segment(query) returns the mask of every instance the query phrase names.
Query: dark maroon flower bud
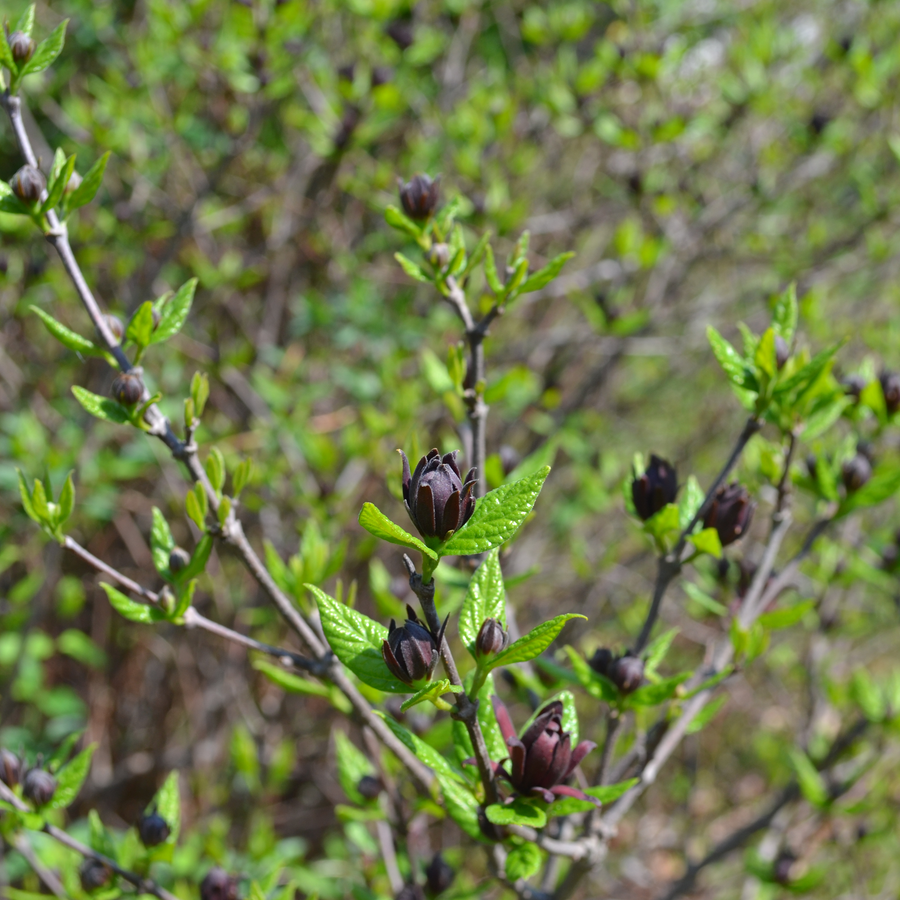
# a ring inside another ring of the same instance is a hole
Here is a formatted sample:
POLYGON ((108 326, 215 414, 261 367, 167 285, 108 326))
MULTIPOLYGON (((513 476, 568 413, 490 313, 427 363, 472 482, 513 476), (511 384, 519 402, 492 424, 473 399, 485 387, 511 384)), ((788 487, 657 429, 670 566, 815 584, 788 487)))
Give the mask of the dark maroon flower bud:
POLYGON ((744 535, 750 526, 756 505, 750 498, 748 491, 738 483, 734 482, 727 486, 723 486, 718 489, 704 519, 704 528, 715 528, 722 546, 726 546, 734 542, 744 535))
POLYGON ((214 867, 207 874, 201 883, 200 890, 201 900, 237 900, 238 884, 237 880, 219 867, 214 867))
POLYGON ((23 796, 37 806, 43 806, 50 802, 56 790, 56 780, 48 771, 38 768, 32 768, 25 775, 23 782, 23 796))
POLYGON ((780 371, 784 366, 788 360, 790 355, 790 349, 788 344, 782 336, 776 335, 774 339, 777 369, 780 371))
POLYGON ((610 668, 609 677, 623 694, 631 694, 642 684, 644 672, 644 662, 638 657, 626 654, 614 662, 610 668))
POLYGON ((355 106, 350 105, 346 108, 343 113, 340 125, 334 137, 334 146, 336 151, 343 151, 349 143, 362 117, 361 111, 355 106))
POLYGON ((133 372, 126 372, 118 375, 112 384, 111 393, 114 398, 121 404, 127 406, 132 406, 138 403, 143 395, 144 391, 144 385, 141 377, 133 372))
POLYGON ((831 116, 820 110, 814 111, 809 121, 809 127, 814 135, 819 136, 831 121, 831 116))
POLYGON ((395 43, 399 47, 402 52, 410 47, 414 40, 414 30, 412 18, 398 18, 391 22, 384 31, 395 43))
POLYGON ((376 88, 389 83, 393 80, 394 73, 390 67, 383 66, 373 67, 371 78, 371 87, 376 88))
POLYGON ((18 784, 21 777, 21 762, 15 753, 4 748, 0 748, 0 780, 11 789, 18 784))
POLYGON ((867 385, 866 379, 861 374, 851 374, 846 376, 841 380, 841 384, 847 394, 851 396, 858 402, 861 394, 867 385))
POLYGON ((518 793, 539 797, 550 803, 560 795, 586 800, 592 799, 580 790, 563 784, 582 760, 596 745, 589 741, 582 741, 575 748, 571 748, 571 735, 562 728, 563 705, 561 701, 553 701, 540 710, 530 725, 519 738, 516 734, 508 712, 502 702, 494 695, 492 701, 498 725, 509 749, 509 772, 499 765, 499 773, 509 781, 518 793))
POLYGON ((456 872, 444 859, 439 851, 434 856, 425 870, 426 881, 428 893, 432 896, 436 896, 449 888, 453 883, 456 872))
POLYGON ((871 462, 863 455, 858 453, 853 457, 842 464, 842 480, 845 487, 848 492, 855 492, 865 485, 870 479, 872 475, 872 471, 871 462))
POLYGON ((366 799, 372 800, 377 798, 382 790, 382 784, 379 778, 371 775, 365 775, 361 777, 356 786, 360 794, 366 799))
POLYGON ((476 638, 475 647, 476 656, 480 658, 496 655, 506 649, 509 644, 509 634, 496 619, 488 618, 483 623, 476 638))
POLYGON ((108 884, 113 875, 112 870, 106 865, 98 859, 89 858, 85 860, 80 869, 79 874, 82 888, 87 892, 91 892, 103 887, 108 884))
POLYGON ((886 408, 888 413, 892 414, 900 410, 900 374, 886 370, 880 374, 879 379, 882 389, 886 408))
POLYGON ((173 574, 182 570, 190 563, 191 555, 183 548, 177 546, 170 552, 168 560, 169 569, 173 574))
POLYGON ((406 884, 396 895, 395 900, 425 900, 425 895, 423 890, 420 886, 413 884, 406 884))
POLYGON ((433 214, 437 206, 439 191, 439 176, 433 180, 426 174, 417 174, 408 182, 404 184, 402 180, 398 180, 400 198, 404 211, 411 219, 425 220, 433 214))
POLYGON ((588 661, 589 666, 595 671, 606 678, 610 678, 610 670, 616 659, 612 651, 607 648, 598 648, 588 661))
POLYGON ((117 342, 121 343, 125 333, 125 327, 123 321, 117 316, 112 314, 108 314, 104 316, 107 325, 117 342))
POLYGON ((792 880, 791 875, 791 871, 797 859, 792 852, 785 850, 779 856, 776 860, 773 866, 773 879, 777 884, 786 885, 792 880))
POLYGON ((411 476, 408 458, 400 451, 403 463, 403 497, 407 512, 423 538, 436 537, 444 542, 468 521, 475 509, 475 468, 470 469, 463 480, 456 461, 457 451, 446 454, 442 457, 437 449, 432 449, 417 465, 411 476))
POLYGON ((36 42, 21 31, 14 31, 8 38, 8 45, 13 58, 17 65, 22 66, 30 60, 36 48, 36 42))
POLYGON ((652 454, 650 460, 650 464, 642 475, 638 476, 635 471, 632 483, 632 497, 636 512, 642 520, 646 521, 670 503, 674 503, 677 492, 677 478, 675 468, 664 460, 652 454))
POLYGON ((138 824, 138 831, 141 841, 145 847, 150 848, 157 846, 165 842, 169 838, 171 830, 166 820, 155 811, 149 814, 142 816, 138 824))
POLYGON ((446 620, 439 634, 435 637, 418 619, 411 607, 407 606, 408 617, 405 623, 399 627, 391 620, 388 637, 383 643, 382 650, 384 661, 393 675, 406 684, 414 686, 430 681, 440 656, 439 650, 446 625, 446 620))
POLYGON ((22 201, 29 204, 33 204, 40 200, 41 195, 46 186, 46 182, 42 173, 33 166, 26 164, 15 173, 9 184, 16 196, 22 201))
POLYGON ((355 73, 355 64, 352 62, 337 68, 337 72, 338 78, 343 81, 353 82, 355 73))

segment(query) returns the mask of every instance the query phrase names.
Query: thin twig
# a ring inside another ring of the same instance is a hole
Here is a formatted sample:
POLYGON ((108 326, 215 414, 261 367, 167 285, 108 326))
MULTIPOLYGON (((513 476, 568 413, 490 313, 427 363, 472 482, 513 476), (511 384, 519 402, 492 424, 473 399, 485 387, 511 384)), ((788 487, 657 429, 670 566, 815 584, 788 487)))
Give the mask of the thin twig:
POLYGON ((11 842, 15 848, 25 859, 29 865, 46 887, 62 900, 66 900, 68 896, 64 886, 54 872, 45 867, 38 858, 27 838, 24 834, 16 834, 11 842))

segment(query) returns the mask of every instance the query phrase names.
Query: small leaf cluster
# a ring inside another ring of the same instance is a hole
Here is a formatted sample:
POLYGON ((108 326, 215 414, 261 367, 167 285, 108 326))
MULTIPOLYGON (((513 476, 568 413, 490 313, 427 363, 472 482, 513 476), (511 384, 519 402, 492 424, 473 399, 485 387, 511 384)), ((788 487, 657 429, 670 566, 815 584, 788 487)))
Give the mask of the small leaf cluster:
POLYGON ((53 501, 48 478, 47 486, 39 479, 35 480, 30 490, 24 475, 17 469, 20 494, 23 506, 28 516, 38 524, 50 537, 62 544, 65 540, 64 526, 73 512, 75 504, 75 492, 71 471, 67 476, 58 498, 53 501))

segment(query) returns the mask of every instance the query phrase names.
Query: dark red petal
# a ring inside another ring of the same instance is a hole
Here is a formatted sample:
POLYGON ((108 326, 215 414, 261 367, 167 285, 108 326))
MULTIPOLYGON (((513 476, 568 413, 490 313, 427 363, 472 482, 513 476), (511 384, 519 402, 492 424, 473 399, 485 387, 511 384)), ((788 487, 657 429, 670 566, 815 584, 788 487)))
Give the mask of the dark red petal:
POLYGON ((463 481, 464 485, 471 483, 475 483, 477 481, 476 476, 476 468, 472 466, 468 471, 463 481))
POLYGON ((528 747, 542 733, 550 726, 552 721, 556 719, 557 731, 563 708, 561 701, 554 701, 543 708, 522 736, 523 743, 528 747))
POLYGON ((545 783, 551 786, 558 783, 564 779, 569 767, 571 758, 570 735, 565 732, 557 745, 554 754, 553 760, 548 770, 545 783))
POLYGON ((410 493, 410 488, 411 478, 409 462, 405 454, 402 450, 398 450, 402 458, 402 486, 404 502, 408 504, 410 493))
POLYGON ((460 470, 456 458, 459 451, 458 450, 445 454, 442 459, 442 462, 450 467, 456 474, 457 478, 461 478, 460 470))
POLYGON ((491 700, 496 720, 502 735, 507 744, 511 738, 516 738, 516 732, 511 721, 508 711, 503 703, 496 695, 492 695, 491 700))
POLYGON ((461 498, 461 523, 460 527, 470 519, 475 509, 475 482, 469 482, 464 487, 461 498))
POLYGON ((511 775, 511 781, 517 788, 522 789, 524 784, 525 777, 526 751, 524 747, 518 739, 514 737, 507 740, 507 745, 510 751, 510 761, 512 770, 511 775))
POLYGON ((434 499, 431 487, 427 484, 421 484, 418 489, 416 498, 416 519, 420 533, 424 536, 435 537, 437 533, 435 522, 435 508, 434 499))
POLYGON ((588 753, 595 749, 597 745, 594 742, 585 740, 579 743, 572 752, 570 762, 567 770, 560 780, 564 780, 569 777, 574 770, 580 763, 588 753))
POLYGON ((417 464, 415 469, 412 474, 409 491, 409 500, 410 506, 414 506, 419 482, 427 464, 428 457, 422 457, 417 464))
POLYGON ((553 803, 555 796, 552 791, 542 787, 535 786, 530 789, 529 793, 536 795, 548 803, 553 803))
POLYGON ((600 807, 600 801, 578 789, 567 785, 557 785, 550 788, 550 793, 556 797, 572 797, 581 800, 589 801, 600 807))
POLYGON ((440 531, 441 540, 446 540, 450 533, 456 531, 460 526, 460 496, 459 491, 454 491, 447 500, 444 507, 440 531))
POLYGON ((559 734, 546 730, 530 745, 525 745, 527 750, 524 775, 524 783, 528 786, 539 786, 548 787, 555 783, 551 776, 554 757, 560 741, 559 734))
POLYGON ((404 683, 409 683, 407 675, 399 665, 394 654, 387 641, 383 641, 382 654, 384 661, 392 675, 404 683))

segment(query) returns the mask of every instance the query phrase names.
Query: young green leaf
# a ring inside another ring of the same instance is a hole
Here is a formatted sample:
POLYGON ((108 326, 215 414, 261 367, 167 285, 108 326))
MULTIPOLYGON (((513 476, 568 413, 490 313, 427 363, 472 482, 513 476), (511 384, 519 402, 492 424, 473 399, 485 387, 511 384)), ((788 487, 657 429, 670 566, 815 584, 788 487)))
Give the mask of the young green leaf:
POLYGON ((210 450, 205 467, 207 475, 213 488, 217 493, 221 492, 225 479, 225 463, 224 458, 221 452, 217 447, 213 446, 210 450))
POLYGON ((599 786, 587 788, 584 792, 590 796, 594 797, 604 804, 612 803, 641 781, 639 778, 633 778, 626 781, 611 785, 599 786))
POLYGON ((149 340, 150 345, 166 340, 180 331, 188 317, 198 282, 198 278, 193 278, 180 287, 173 297, 162 307, 161 317, 156 329, 152 331, 149 340))
POLYGON ((107 163, 111 152, 107 151, 86 173, 78 187, 74 189, 67 199, 67 209, 71 211, 87 204, 94 198, 101 184, 107 163))
POLYGON ((76 398, 85 410, 98 418, 117 424, 126 424, 130 422, 130 415, 127 409, 112 399, 102 397, 78 386, 73 386, 72 391, 76 398))
POLYGON ((499 297, 503 294, 503 286, 498 276, 496 268, 493 250, 490 244, 485 247, 484 266, 483 265, 486 280, 492 292, 499 297))
POLYGON ((654 674, 659 666, 665 658, 675 638, 679 632, 679 628, 673 628, 656 637, 646 648, 644 652, 645 668, 645 676, 649 677, 654 674))
POLYGON ((69 20, 67 19, 61 22, 48 37, 37 46, 33 55, 20 73, 20 77, 42 71, 50 66, 59 55, 64 45, 66 28, 69 20))
POLYGON ((397 738, 425 764, 448 781, 454 781, 460 785, 465 784, 465 780, 461 772, 452 766, 435 748, 407 730, 390 715, 378 713, 397 738))
POLYGON ((14 28, 10 29, 11 32, 19 31, 29 37, 32 35, 35 21, 35 8, 36 4, 33 3, 28 5, 18 20, 14 28))
POLYGON ((590 667, 584 657, 571 646, 566 646, 565 649, 571 661, 574 673, 578 680, 591 696, 599 700, 612 704, 617 703, 620 698, 619 691, 612 681, 596 672, 590 667))
POLYGON ((522 879, 528 879, 537 873, 541 864, 541 851, 536 845, 528 842, 524 842, 513 848, 508 854, 505 863, 505 871, 507 879, 512 882, 522 879))
POLYGON ((4 181, 0 181, 0 212, 23 215, 31 215, 32 210, 14 194, 9 184, 4 181))
POLYGON ((830 797, 826 783, 806 754, 798 748, 790 748, 789 757, 795 771, 801 792, 807 801, 816 807, 823 808, 828 804, 830 797))
POLYGON ((413 279, 423 283, 432 284, 433 280, 424 273, 420 266, 415 263, 399 252, 394 254, 396 259, 406 274, 413 279))
POLYGON ((178 770, 173 770, 169 774, 149 805, 148 809, 156 808, 157 812, 169 826, 170 832, 165 844, 175 845, 180 830, 181 816, 179 782, 178 770))
POLYGON ((717 559, 722 559, 722 545, 716 528, 706 528, 696 534, 689 536, 688 540, 692 543, 699 552, 708 554, 717 559))
POLYGON ((443 694, 450 693, 459 693, 463 690, 462 686, 452 685, 449 680, 445 678, 428 684, 402 703, 400 711, 405 712, 412 707, 426 701, 434 702, 441 698, 443 694))
POLYGON ((191 397, 194 403, 195 413, 198 418, 202 416, 206 402, 209 396, 209 381, 208 376, 204 373, 197 372, 192 376, 191 387, 191 397))
POLYGON ((460 555, 475 555, 500 546, 515 535, 532 509, 550 470, 548 465, 533 474, 513 483, 499 487, 478 500, 475 510, 469 521, 440 547, 441 556, 460 555))
POLYGON ((335 747, 339 780, 342 788, 350 801, 359 805, 365 805, 369 803, 358 790, 357 786, 362 778, 366 776, 372 776, 376 774, 375 768, 366 755, 359 750, 341 730, 335 729, 333 733, 335 740, 335 747))
POLYGON ((505 624, 505 593, 503 579, 499 561, 499 548, 494 548, 481 563, 471 578, 463 605, 460 612, 459 629, 460 636, 474 657, 475 651, 475 641, 485 619, 490 618, 498 620, 501 624, 505 624))
POLYGON ((796 330, 798 319, 798 304, 796 294, 796 283, 792 282, 777 298, 773 309, 772 326, 775 333, 783 338, 786 343, 790 345, 796 330))
POLYGON ((690 677, 691 672, 685 672, 654 684, 644 685, 625 697, 624 705, 629 708, 658 705, 672 698, 680 685, 690 677))
POLYGON ((486 807, 485 814, 489 821, 497 825, 508 825, 513 824, 541 828, 545 826, 547 821, 546 812, 541 808, 522 799, 516 799, 510 804, 493 804, 486 807))
POLYGON ((141 623, 150 623, 159 621, 165 618, 164 612, 150 605, 139 603, 132 600, 112 586, 101 582, 101 586, 105 591, 111 604, 124 618, 141 623))
POLYGON ((555 639, 568 621, 575 618, 587 618, 578 614, 563 614, 538 626, 527 634, 511 644, 506 650, 487 661, 485 665, 491 669, 501 666, 506 666, 532 659, 538 656, 546 650, 555 639))
POLYGON ((16 72, 16 65, 9 47, 6 35, 3 31, 0 31, 0 64, 8 69, 12 72, 16 72))
POLYGON ((75 156, 71 155, 65 162, 59 172, 51 181, 48 190, 48 196, 41 207, 41 212, 45 213, 57 206, 62 198, 64 192, 74 170, 75 162, 75 156))
POLYGON ((557 277, 565 263, 576 254, 572 252, 566 252, 556 256, 548 265, 540 269, 527 278, 521 285, 516 293, 520 294, 536 291, 544 287, 557 277))
POLYGON ((713 326, 707 326, 707 335, 714 354, 721 367, 731 382, 738 387, 753 390, 758 388, 756 381, 743 359, 729 342, 723 338, 713 326))
POLYGON ((379 690, 394 693, 410 693, 410 688, 391 674, 383 660, 382 646, 387 637, 387 629, 379 623, 339 602, 311 584, 305 584, 306 588, 316 597, 321 618, 322 629, 331 648, 340 661, 365 683, 379 690))
POLYGON ((232 475, 232 490, 235 500, 246 486, 250 479, 252 471, 252 461, 249 457, 239 463, 232 475))
POLYGON ((66 522, 73 512, 75 503, 75 492, 71 470, 67 476, 60 494, 59 501, 59 511, 57 521, 57 525, 62 526, 66 522))
POLYGON ((150 342, 153 329, 153 311, 151 301, 145 301, 134 314, 126 330, 125 339, 132 342, 140 348, 146 347, 150 342))
POLYGON ((50 525, 50 514, 47 497, 43 483, 40 479, 35 479, 31 495, 31 500, 33 508, 41 523, 50 525))
POLYGON ((678 503, 679 515, 679 528, 682 530, 686 529, 702 505, 705 495, 695 476, 691 475, 687 480, 678 503))
POLYGON ((85 748, 56 773, 57 786, 49 805, 52 809, 67 808, 76 798, 88 774, 92 757, 97 745, 94 743, 85 748))
POLYGON ((385 209, 384 216, 385 220, 391 227, 404 232, 414 238, 420 238, 423 228, 410 219, 402 212, 394 206, 389 206, 385 209))
POLYGON ((372 503, 366 501, 361 509, 358 519, 360 525, 373 535, 391 543, 419 551, 432 560, 437 561, 438 554, 416 538, 409 534, 389 519, 372 503))
POLYGON ((272 682, 287 692, 291 693, 330 697, 330 691, 328 687, 320 683, 309 680, 286 670, 265 660, 257 660, 253 662, 253 667, 259 671, 272 682))
POLYGON ((168 524, 163 514, 157 507, 152 507, 152 522, 150 538, 151 552, 154 566, 159 574, 169 575, 169 555, 175 546, 175 542, 168 524))
POLYGON ((86 355, 102 355, 104 351, 94 343, 69 329, 50 315, 38 307, 31 305, 30 310, 38 315, 51 334, 67 348, 86 355))
POLYGON ((17 468, 17 473, 21 499, 24 510, 29 517, 38 524, 43 524, 34 506, 32 496, 32 492, 28 487, 27 482, 22 472, 17 468))

